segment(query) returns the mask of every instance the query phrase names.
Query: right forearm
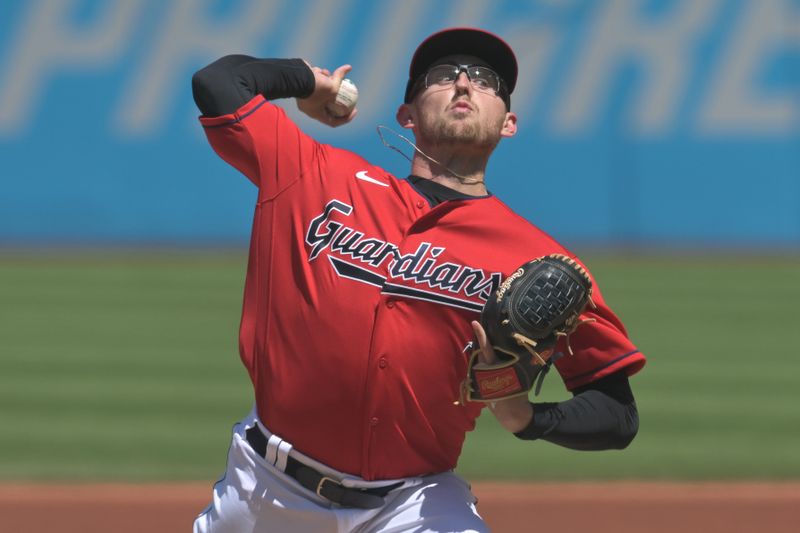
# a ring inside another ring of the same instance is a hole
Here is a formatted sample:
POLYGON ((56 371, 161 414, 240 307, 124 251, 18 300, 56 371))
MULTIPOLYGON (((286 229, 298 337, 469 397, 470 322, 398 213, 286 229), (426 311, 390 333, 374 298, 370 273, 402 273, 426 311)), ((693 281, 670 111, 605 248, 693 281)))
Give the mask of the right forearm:
POLYGON ((230 55, 221 58, 195 73, 192 79, 193 96, 198 107, 205 116, 219 116, 233 112, 259 94, 269 100, 290 97, 306 97, 314 91, 315 84, 314 75, 308 65, 301 59, 258 59, 243 55, 230 55))

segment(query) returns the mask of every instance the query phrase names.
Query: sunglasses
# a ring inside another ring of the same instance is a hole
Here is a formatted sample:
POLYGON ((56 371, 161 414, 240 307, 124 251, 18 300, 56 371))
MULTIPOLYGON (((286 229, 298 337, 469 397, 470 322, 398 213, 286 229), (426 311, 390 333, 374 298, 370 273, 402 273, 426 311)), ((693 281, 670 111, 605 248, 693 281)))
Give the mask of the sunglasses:
POLYGON ((432 67, 427 72, 422 80, 425 89, 432 87, 446 88, 454 85, 461 73, 465 72, 473 89, 482 92, 499 95, 504 82, 500 76, 494 71, 487 67, 474 65, 449 65, 445 64, 432 67))

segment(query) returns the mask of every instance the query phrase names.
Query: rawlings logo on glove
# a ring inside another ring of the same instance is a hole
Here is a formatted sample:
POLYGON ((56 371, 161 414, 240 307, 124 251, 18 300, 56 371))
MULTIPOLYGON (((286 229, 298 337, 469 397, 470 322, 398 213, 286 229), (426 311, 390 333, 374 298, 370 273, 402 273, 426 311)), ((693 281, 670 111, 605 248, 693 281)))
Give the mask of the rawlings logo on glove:
POLYGON ((553 349, 559 337, 566 337, 568 353, 572 354, 568 336, 579 326, 594 319, 581 320, 580 315, 588 305, 595 306, 591 300, 592 283, 587 272, 573 259, 561 254, 552 254, 531 261, 523 265, 503 282, 484 306, 480 322, 498 359, 489 365, 478 358, 481 348, 472 351, 468 365, 468 375, 462 384, 461 400, 491 402, 527 394, 539 377, 535 393, 538 393, 543 379, 553 361, 553 349))

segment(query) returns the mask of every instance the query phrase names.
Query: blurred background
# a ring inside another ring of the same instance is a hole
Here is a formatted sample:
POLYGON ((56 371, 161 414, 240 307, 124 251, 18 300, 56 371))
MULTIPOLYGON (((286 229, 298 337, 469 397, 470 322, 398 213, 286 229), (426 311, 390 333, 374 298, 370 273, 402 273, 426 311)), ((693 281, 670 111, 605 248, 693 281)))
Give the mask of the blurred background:
MULTIPOLYGON (((575 453, 546 444, 517 442, 485 415, 469 438, 458 470, 473 479, 562 480, 588 479, 773 480, 800 479, 800 377, 796 302, 800 301, 800 0, 531 0, 527 1, 207 0, 5 0, 0 9, 0 480, 214 481, 223 470, 230 426, 251 407, 248 381, 237 355, 237 332, 255 187, 211 151, 199 126, 189 84, 192 73, 224 53, 244 53, 265 57, 302 57, 329 69, 348 62, 360 91, 359 116, 352 124, 332 131, 301 116, 292 101, 280 102, 301 126, 321 140, 353 150, 401 177, 407 175, 407 161, 381 144, 375 126, 394 126, 395 109, 402 99, 410 56, 424 36, 447 26, 479 26, 503 36, 517 52, 521 74, 511 107, 519 116, 519 135, 501 143, 489 167, 488 186, 501 199, 584 258, 649 363, 632 381, 641 416, 640 435, 625 452, 575 453)), ((539 399, 556 402, 569 396, 557 376, 551 374, 539 399)))

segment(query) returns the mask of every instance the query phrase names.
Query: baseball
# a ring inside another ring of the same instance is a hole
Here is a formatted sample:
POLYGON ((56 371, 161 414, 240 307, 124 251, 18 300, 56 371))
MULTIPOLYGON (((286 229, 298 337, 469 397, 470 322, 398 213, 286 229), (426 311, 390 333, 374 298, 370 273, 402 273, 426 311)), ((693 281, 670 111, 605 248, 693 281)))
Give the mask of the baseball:
POLYGON ((356 104, 358 99, 358 90, 355 84, 350 79, 344 78, 341 83, 334 102, 328 105, 327 109, 334 117, 343 117, 349 115, 352 111, 356 104))

